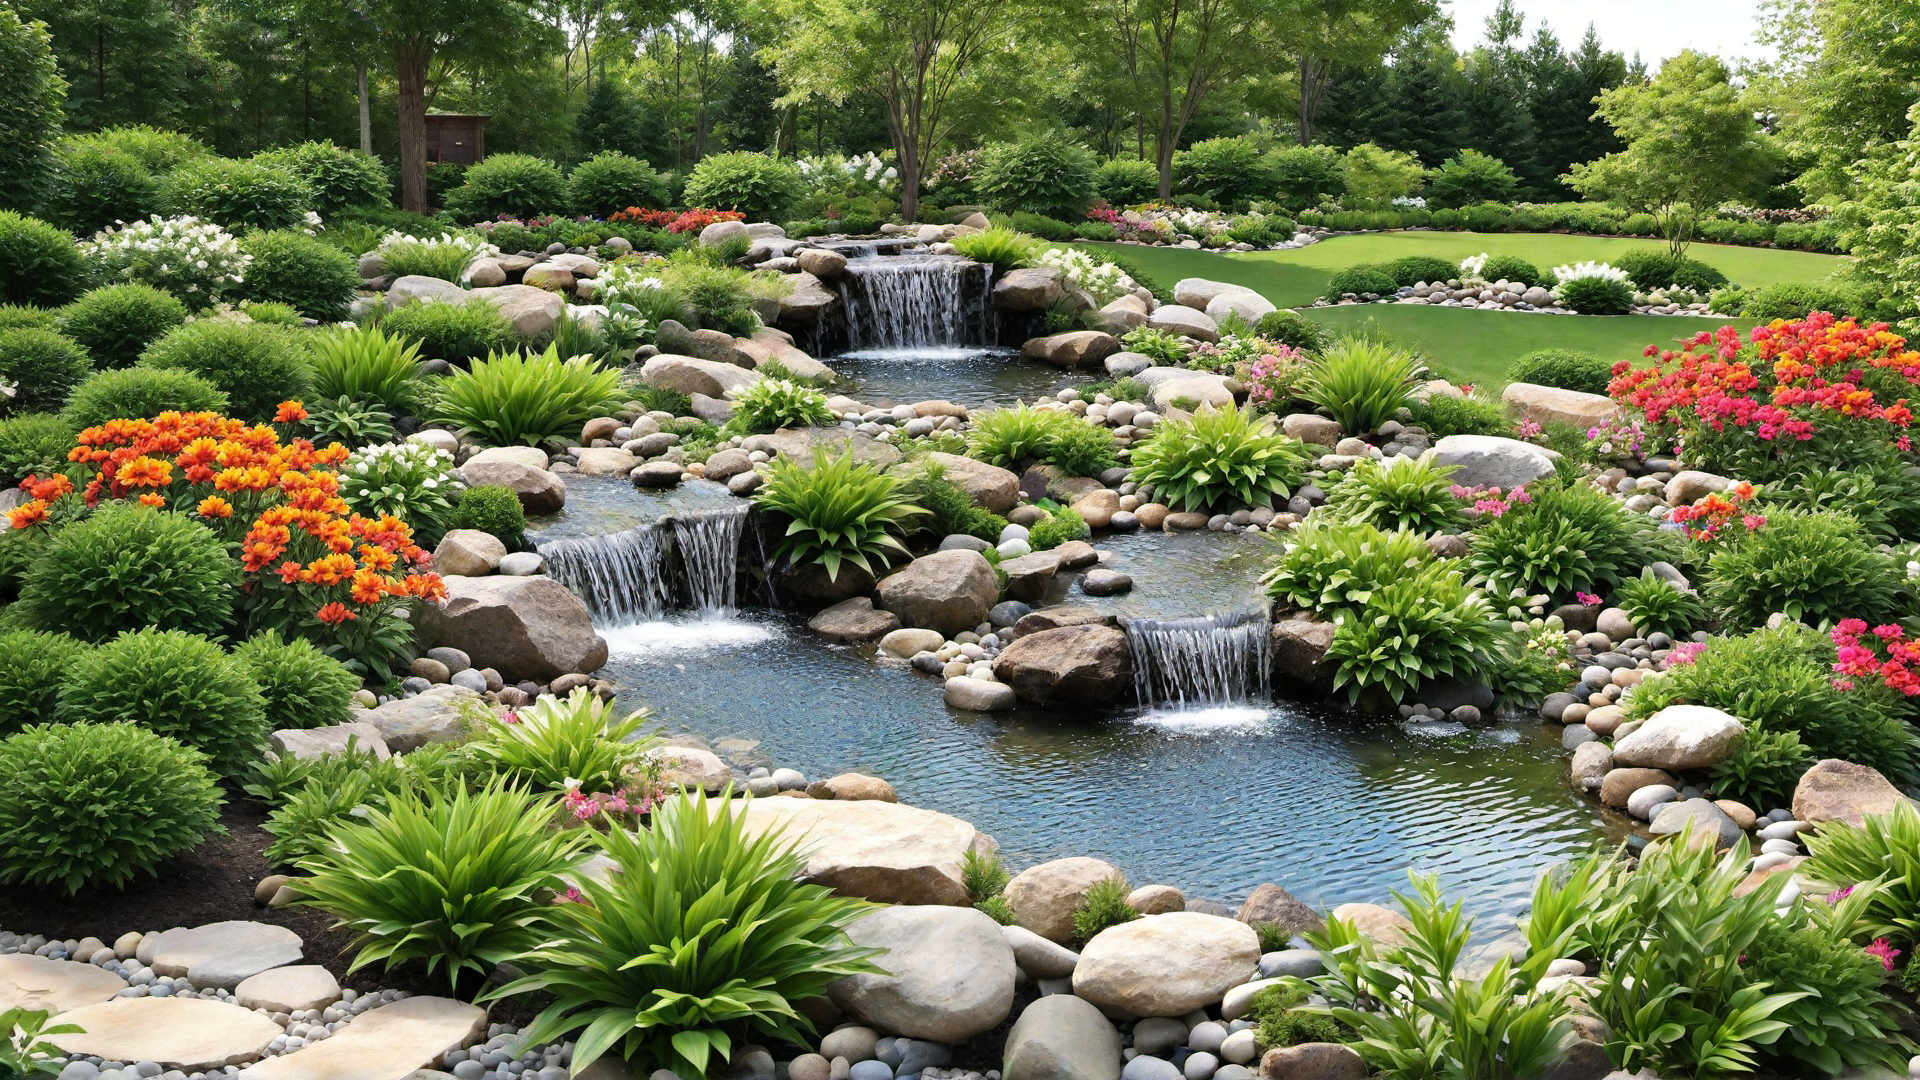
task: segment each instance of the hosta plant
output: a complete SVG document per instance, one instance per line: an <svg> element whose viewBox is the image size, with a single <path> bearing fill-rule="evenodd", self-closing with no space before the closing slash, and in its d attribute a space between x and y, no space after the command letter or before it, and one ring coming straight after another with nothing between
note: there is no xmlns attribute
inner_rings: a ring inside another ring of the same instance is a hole
<svg viewBox="0 0 1920 1080"><path fill-rule="evenodd" d="M1392 581L1373 591L1359 610L1340 614L1326 656L1334 671L1334 689L1346 689L1352 701L1372 689L1397 702L1405 700L1426 682L1446 676L1473 678L1501 661L1512 631L1481 593L1469 589L1458 572L1437 564L1433 571Z"/></svg>
<svg viewBox="0 0 1920 1080"><path fill-rule="evenodd" d="M550 348L541 354L496 353L464 370L456 369L440 388L439 416L495 446L531 445L578 430L585 421L614 407L619 401L620 371L604 367L591 357L561 358L557 350Z"/></svg>
<svg viewBox="0 0 1920 1080"><path fill-rule="evenodd" d="M1495 591L1568 597L1575 593L1601 591L1638 574L1647 564L1662 558L1659 538L1648 519L1627 513L1613 498L1586 484L1548 480L1529 489L1529 502L1515 502L1494 519L1484 520L1471 536L1469 562L1474 576Z"/></svg>
<svg viewBox="0 0 1920 1080"><path fill-rule="evenodd" d="M1405 531L1387 533L1365 524L1351 525L1316 520L1294 531L1280 560L1260 579L1268 594L1276 601L1323 617L1363 608L1374 591L1390 583L1421 572L1436 562L1434 553L1421 536Z"/></svg>
<svg viewBox="0 0 1920 1080"><path fill-rule="evenodd" d="M1634 627L1643 635L1662 632L1676 638L1684 637L1706 622L1707 614L1705 604L1694 594L1645 570L1641 577L1627 579L1616 589L1614 599L1616 605L1626 612Z"/></svg>
<svg viewBox="0 0 1920 1080"><path fill-rule="evenodd" d="M1328 513L1346 522L1371 524L1380 529L1404 529L1423 534L1447 529L1461 523L1461 502L1454 494L1451 476L1455 468L1436 464L1431 450L1417 458L1397 457L1381 461L1362 458L1328 494Z"/></svg>
<svg viewBox="0 0 1920 1080"><path fill-rule="evenodd" d="M387 968L416 958L456 988L465 973L484 978L502 961L520 962L555 934L553 894L566 891L564 877L583 860L584 831L549 829L551 794L514 790L496 782L477 793L404 790L390 798L385 809L369 808L363 818L336 825L314 855L302 860L301 904L324 910L355 935L356 956L349 971L377 963Z"/></svg>
<svg viewBox="0 0 1920 1080"><path fill-rule="evenodd" d="M616 718L611 701L602 701L585 688L578 688L563 700L544 695L530 708L511 712L503 717L488 717L465 749L480 763L507 779L507 783L550 794L571 787L590 792L612 792L624 784L624 770L647 748L647 742L634 739L651 715L643 710Z"/></svg>
<svg viewBox="0 0 1920 1080"><path fill-rule="evenodd" d="M789 523L775 546L776 555L791 565L819 563L834 581L846 566L856 566L871 573L879 569L873 563L890 552L905 553L906 549L895 534L926 511L909 503L897 479L855 461L851 448L837 458L818 451L811 465L804 466L783 455L770 463L767 482L755 493L756 504L785 518Z"/></svg>
<svg viewBox="0 0 1920 1080"><path fill-rule="evenodd" d="M1253 507L1271 506L1277 497L1282 500L1303 477L1310 458L1302 443L1280 432L1270 418L1229 404L1226 408L1204 410L1187 421L1162 423L1149 443L1133 449L1133 481L1153 487L1155 499L1177 510L1202 510L1218 505Z"/></svg>
<svg viewBox="0 0 1920 1080"><path fill-rule="evenodd" d="M734 402L734 413L722 429L729 435L768 433L786 427L829 426L837 423L839 417L828 407L826 396L818 390L786 379L764 378L739 393Z"/></svg>
<svg viewBox="0 0 1920 1080"><path fill-rule="evenodd" d="M682 796L657 809L650 829L609 831L601 841L616 870L604 881L583 876L579 901L553 907L558 932L516 962L536 972L495 989L493 999L537 990L553 998L523 1037L528 1045L576 1037L572 1065L576 1072L611 1052L638 1069L669 1069L689 1079L714 1074L747 1042L811 1045L812 1024L796 1008L796 1002L822 996L828 984L845 976L882 972L872 961L879 951L856 946L845 929L872 907L799 880L804 859L779 832L749 832L737 803Z"/></svg>
<svg viewBox="0 0 1920 1080"><path fill-rule="evenodd" d="M1375 430L1409 404L1416 379L1423 367L1415 354L1385 344L1361 338L1347 337L1324 349L1314 361L1300 395L1338 420L1349 434L1365 434Z"/></svg>

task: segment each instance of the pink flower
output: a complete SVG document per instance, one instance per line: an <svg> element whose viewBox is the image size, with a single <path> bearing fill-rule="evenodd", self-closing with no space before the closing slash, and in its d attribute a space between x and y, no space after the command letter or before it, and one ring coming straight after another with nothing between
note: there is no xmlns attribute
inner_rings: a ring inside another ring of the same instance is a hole
<svg viewBox="0 0 1920 1080"><path fill-rule="evenodd" d="M1674 646L1669 655L1668 660L1669 666L1688 664L1693 663L1701 652L1705 650L1707 644L1698 642L1686 642Z"/></svg>
<svg viewBox="0 0 1920 1080"><path fill-rule="evenodd" d="M1602 597L1594 594L1583 592L1576 592L1576 599L1582 604L1589 607L1595 607L1601 605L1603 601Z"/></svg>
<svg viewBox="0 0 1920 1080"><path fill-rule="evenodd" d="M564 893L556 896L554 902L558 904L565 903L585 903L585 897L576 886L568 886Z"/></svg>
<svg viewBox="0 0 1920 1080"><path fill-rule="evenodd" d="M1847 898L1853 891L1856 886L1848 886L1830 893L1825 897L1825 901L1830 905L1837 904Z"/></svg>
<svg viewBox="0 0 1920 1080"><path fill-rule="evenodd" d="M1894 959L1901 954L1900 950L1894 949L1887 938L1877 938L1863 950L1870 955L1877 957L1882 963L1885 970L1890 971L1894 970Z"/></svg>
<svg viewBox="0 0 1920 1080"><path fill-rule="evenodd" d="M1759 515L1749 514L1743 516L1742 520L1745 527L1750 531L1755 531L1765 525L1766 517Z"/></svg>

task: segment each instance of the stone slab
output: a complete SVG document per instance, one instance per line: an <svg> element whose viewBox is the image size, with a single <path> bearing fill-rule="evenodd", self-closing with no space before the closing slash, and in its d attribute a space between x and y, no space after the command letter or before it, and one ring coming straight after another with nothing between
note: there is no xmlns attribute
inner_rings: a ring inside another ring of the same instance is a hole
<svg viewBox="0 0 1920 1080"><path fill-rule="evenodd" d="M109 1000L128 985L120 976L91 964L67 960L54 960L29 954L0 954L0 1013L19 1008L56 1014Z"/></svg>
<svg viewBox="0 0 1920 1080"><path fill-rule="evenodd" d="M284 1033L280 1026L266 1017L233 1004L200 998L131 997L90 1005L64 1013L60 1022L81 1027L81 1033L51 1036L47 1040L69 1054L86 1054L124 1062L150 1061L185 1071L202 1071L256 1060L274 1038Z"/></svg>
<svg viewBox="0 0 1920 1080"><path fill-rule="evenodd" d="M417 1070L435 1065L448 1050L463 1047L485 1035L488 1012L482 1008L445 998L421 996L403 999L364 1013L329 1038L291 1053L258 1063L238 1074L244 1080L401 1080Z"/></svg>

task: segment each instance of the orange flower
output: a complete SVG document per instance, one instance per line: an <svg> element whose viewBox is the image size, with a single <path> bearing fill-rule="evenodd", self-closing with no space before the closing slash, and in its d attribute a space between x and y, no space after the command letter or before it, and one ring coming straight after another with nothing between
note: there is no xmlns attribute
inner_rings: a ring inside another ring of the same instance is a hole
<svg viewBox="0 0 1920 1080"><path fill-rule="evenodd" d="M197 509L199 515L208 518L231 518L233 514L233 508L225 499L218 496L209 496L199 503Z"/></svg>
<svg viewBox="0 0 1920 1080"><path fill-rule="evenodd" d="M162 508L166 505L164 497L156 493L142 493L138 498L138 502L143 505L155 508Z"/></svg>
<svg viewBox="0 0 1920 1080"><path fill-rule="evenodd" d="M293 584L298 581L303 568L301 563L290 560L281 564L279 568L279 575L284 584Z"/></svg>
<svg viewBox="0 0 1920 1080"><path fill-rule="evenodd" d="M370 545L362 544L359 549L360 560L363 566L369 569L384 572L391 571L398 564L397 556L391 551Z"/></svg>
<svg viewBox="0 0 1920 1080"><path fill-rule="evenodd" d="M45 479L40 479L30 476L20 486L26 490L30 498L49 502L73 491L74 487L73 480L62 474L55 474Z"/></svg>
<svg viewBox="0 0 1920 1080"><path fill-rule="evenodd" d="M352 620L356 620L358 616L338 601L329 603L318 610L315 617L324 624L335 625Z"/></svg>
<svg viewBox="0 0 1920 1080"><path fill-rule="evenodd" d="M173 466L168 462L148 456L140 456L126 463L115 474L116 482L129 486L161 487L171 483Z"/></svg>
<svg viewBox="0 0 1920 1080"><path fill-rule="evenodd" d="M364 569L354 572L352 579L351 599L357 604L366 605L376 603L386 595L386 581L376 572Z"/></svg>
<svg viewBox="0 0 1920 1080"><path fill-rule="evenodd" d="M408 594L427 600L443 599L448 595L443 582L437 573L407 575L404 583L405 589Z"/></svg>
<svg viewBox="0 0 1920 1080"><path fill-rule="evenodd" d="M331 586L346 580L355 572L355 564L350 556L338 554L329 554L310 562L302 575L302 582Z"/></svg>
<svg viewBox="0 0 1920 1080"><path fill-rule="evenodd" d="M8 517L12 529L24 529L43 522L47 520L47 503L42 500L34 499L8 511Z"/></svg>
<svg viewBox="0 0 1920 1080"><path fill-rule="evenodd" d="M309 414L300 401L296 400L288 400L280 404L274 419L276 423L292 423L307 419Z"/></svg>

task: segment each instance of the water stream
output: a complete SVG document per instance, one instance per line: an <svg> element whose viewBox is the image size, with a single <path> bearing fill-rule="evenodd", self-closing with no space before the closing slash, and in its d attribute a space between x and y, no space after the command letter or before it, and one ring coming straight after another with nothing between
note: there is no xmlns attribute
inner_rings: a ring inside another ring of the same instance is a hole
<svg viewBox="0 0 1920 1080"><path fill-rule="evenodd" d="M1122 619L1132 656L1136 697L1142 704L1168 704L1179 710L1212 706L1243 705L1265 696L1269 688L1271 661L1271 621L1264 607L1231 613L1169 619L1141 617Z"/></svg>
<svg viewBox="0 0 1920 1080"><path fill-rule="evenodd" d="M840 285L845 308L850 353L878 349L977 346L993 342L992 310L988 300L992 266L953 256L908 254L851 259Z"/></svg>

